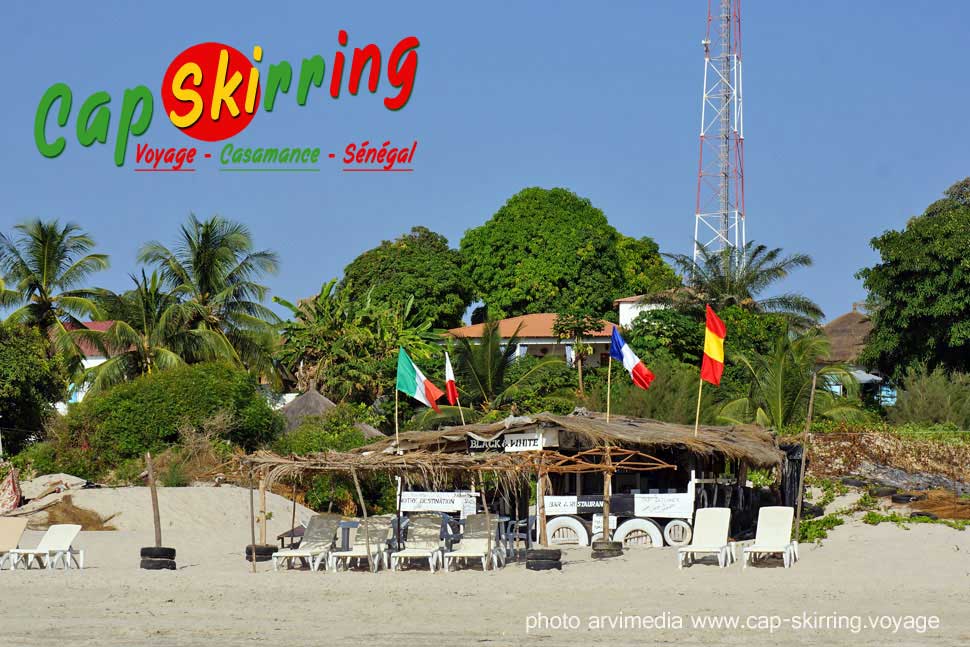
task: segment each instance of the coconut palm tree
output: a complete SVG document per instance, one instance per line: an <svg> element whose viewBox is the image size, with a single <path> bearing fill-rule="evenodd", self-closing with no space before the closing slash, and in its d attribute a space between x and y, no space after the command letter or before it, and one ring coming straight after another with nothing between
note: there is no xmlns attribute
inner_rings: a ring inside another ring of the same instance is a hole
<svg viewBox="0 0 970 647"><path fill-rule="evenodd" d="M6 285L2 293L3 305L19 306L7 317L9 321L36 326L45 332L50 340L52 353L60 352L69 363L77 366L82 356L72 332L82 327L81 318L97 318L100 312L93 298L101 291L85 285L92 274L108 267L108 256L91 252L95 241L75 224L35 219L15 226L18 235L11 237L0 233L0 271Z"/></svg>
<svg viewBox="0 0 970 647"><path fill-rule="evenodd" d="M829 364L819 367L817 363L829 355L829 341L817 328L797 336L783 335L778 338L772 351L766 355L746 356L740 353L733 353L733 360L747 370L751 380L748 395L725 404L718 415L720 421L730 424L753 422L778 430L805 420L812 391L813 373L817 375L815 392L814 411L816 415L835 420L852 420L865 416L853 399L838 395L844 387L851 396L857 392L857 384L847 367L840 364Z"/></svg>
<svg viewBox="0 0 970 647"><path fill-rule="evenodd" d="M154 272L148 278L143 270L140 277L130 276L136 285L133 291L120 295L108 293L101 299L112 312L125 312L125 319L116 319L106 331L82 329L77 334L102 350L109 359L85 372L83 380L88 384L88 393L97 393L126 380L183 364L186 357L202 360L238 360L235 351L221 332L205 328L191 328L189 323L203 315L197 312L199 306L193 302L180 303L175 296L165 290L160 276Z"/></svg>
<svg viewBox="0 0 970 647"><path fill-rule="evenodd" d="M669 291L664 297L672 305L681 309L703 308L705 302L717 310L727 306L736 305L753 311L785 315L793 326L803 329L815 324L824 316L819 306L803 295L789 293L768 297L760 296L774 283L787 277L793 269L812 266L812 260L806 253L783 256L780 248L770 249L750 241L742 248L729 247L719 251L713 251L700 247L697 259L681 254L665 254L685 278L685 289Z"/></svg>
<svg viewBox="0 0 970 647"><path fill-rule="evenodd" d="M202 222L191 214L186 225L182 226L175 247L169 248L156 241L145 244L139 252L138 260L154 267L181 303L193 305L193 317L189 327L222 332L246 367L265 376L276 376L271 356L276 340L275 327L280 322L275 314L262 304L269 289L258 281L262 276L277 272L279 258L273 251L255 251L250 231L244 225L216 216Z"/></svg>

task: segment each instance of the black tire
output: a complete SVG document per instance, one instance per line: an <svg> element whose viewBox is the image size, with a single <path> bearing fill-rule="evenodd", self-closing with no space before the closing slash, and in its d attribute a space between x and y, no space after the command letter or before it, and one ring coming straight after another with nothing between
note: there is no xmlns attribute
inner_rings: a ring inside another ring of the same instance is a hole
<svg viewBox="0 0 970 647"><path fill-rule="evenodd" d="M888 497L893 495L898 492L898 488L892 487L885 486L881 487L876 487L871 490L871 495L877 497Z"/></svg>
<svg viewBox="0 0 970 647"><path fill-rule="evenodd" d="M262 545L248 545L246 548L246 554L249 554L254 551L257 556L270 556L279 550L275 545L270 545L264 544Z"/></svg>
<svg viewBox="0 0 970 647"><path fill-rule="evenodd" d="M843 477L841 480L842 484L852 487L866 487L867 483L863 480L857 478L851 477Z"/></svg>
<svg viewBox="0 0 970 647"><path fill-rule="evenodd" d="M592 542L591 546L594 551L622 550L623 546L622 542L609 541L603 540L599 540Z"/></svg>
<svg viewBox="0 0 970 647"><path fill-rule="evenodd" d="M597 559L604 559L617 557L622 556L623 552L622 550L611 549L607 550L593 550L591 553L592 558Z"/></svg>
<svg viewBox="0 0 970 647"><path fill-rule="evenodd" d="M140 550L140 557L144 559L148 558L174 560L176 556L176 549L167 547L142 547Z"/></svg>
<svg viewBox="0 0 970 647"><path fill-rule="evenodd" d="M558 560L528 560L526 563L527 570L537 571L554 570L562 570L562 563Z"/></svg>
<svg viewBox="0 0 970 647"><path fill-rule="evenodd" d="M906 494L892 494L891 497L891 502L899 504L906 504L910 503L918 498L914 495Z"/></svg>
<svg viewBox="0 0 970 647"><path fill-rule="evenodd" d="M824 509L822 506L815 504L807 504L803 506L802 514L803 518L809 519L812 518L820 517L824 515Z"/></svg>
<svg viewBox="0 0 970 647"><path fill-rule="evenodd" d="M561 560L561 549L529 549L526 554L527 561L539 560L556 561Z"/></svg>
<svg viewBox="0 0 970 647"><path fill-rule="evenodd" d="M155 558L143 558L140 563L140 568L146 570L176 570L176 563L173 559Z"/></svg>
<svg viewBox="0 0 970 647"><path fill-rule="evenodd" d="M939 516L929 512L915 511L910 514L910 518L923 517L932 520L938 520Z"/></svg>

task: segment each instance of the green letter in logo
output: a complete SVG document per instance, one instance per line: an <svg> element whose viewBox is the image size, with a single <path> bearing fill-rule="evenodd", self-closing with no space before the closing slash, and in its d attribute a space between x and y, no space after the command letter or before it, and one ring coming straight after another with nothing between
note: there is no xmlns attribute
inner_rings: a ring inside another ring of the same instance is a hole
<svg viewBox="0 0 970 647"><path fill-rule="evenodd" d="M45 128L47 119L55 101L60 100L60 106L58 110L57 121L58 125L62 127L67 124L72 102L72 94L70 88L65 83L58 83L51 86L42 97L35 116L34 134L37 147L40 153L46 157L51 158L56 157L62 153L66 144L64 137L58 137L52 144L46 140Z"/></svg>
<svg viewBox="0 0 970 647"><path fill-rule="evenodd" d="M114 159L117 166L123 166L128 142L129 134L139 136L146 132L151 122L153 110L153 96L146 86L137 86L134 88L126 90L124 95L117 139ZM140 103L142 106L137 121L133 122L134 114Z"/></svg>
<svg viewBox="0 0 970 647"><path fill-rule="evenodd" d="M77 137L82 146L89 147L96 141L103 144L107 142L110 117L110 112L107 106L112 98L107 92L101 91L93 94L85 100L79 111L77 125ZM92 125L91 120L92 115L97 110Z"/></svg>

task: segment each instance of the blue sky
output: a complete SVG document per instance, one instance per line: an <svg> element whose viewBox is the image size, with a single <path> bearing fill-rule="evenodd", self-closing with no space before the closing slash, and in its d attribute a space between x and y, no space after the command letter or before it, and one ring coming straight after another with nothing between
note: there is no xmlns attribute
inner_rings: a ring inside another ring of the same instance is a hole
<svg viewBox="0 0 970 647"><path fill-rule="evenodd" d="M0 137L0 227L5 231L30 216L76 221L92 234L113 265L96 283L125 290L139 245L150 238L170 242L190 211L203 218L216 213L248 224L259 246L280 252L282 271L268 281L274 293L290 299L311 295L362 251L421 224L443 233L456 247L464 231L485 221L513 194L525 186L563 186L591 199L623 234L654 237L665 252L688 252L691 247L706 2L696 0L591 3L587 2L255 3L240 1L224 4L196 2L130 3L5 2L0 10L0 36L6 58ZM811 3L746 0L744 6L746 178L749 239L814 256L815 267L800 271L782 287L814 297L831 319L865 296L854 272L876 259L867 241L888 228L899 228L970 170L966 141L970 95L965 66L970 3L956 0L927 3L817 0ZM338 164L324 164L320 173L220 173L210 166L195 173L133 173L133 145L182 146L194 143L165 120L159 94L162 76L174 56L195 43L219 40L247 53L258 43L267 62L298 61L318 53L331 62L340 28L350 32L350 46L376 42L386 57L397 40L413 34L421 40L416 86L410 103L397 113L384 109L385 77L378 95L314 97L303 108L285 94L272 114L260 112L234 143L255 146L316 146L339 153L350 142L419 142L412 173L341 173ZM37 101L52 83L70 85L75 101L64 154L54 160L41 157L32 140ZM127 167L112 164L112 146L124 88L147 84L155 95L155 116L149 132L131 143ZM98 89L112 94L112 133L108 146L80 147L72 131L82 99Z"/></svg>

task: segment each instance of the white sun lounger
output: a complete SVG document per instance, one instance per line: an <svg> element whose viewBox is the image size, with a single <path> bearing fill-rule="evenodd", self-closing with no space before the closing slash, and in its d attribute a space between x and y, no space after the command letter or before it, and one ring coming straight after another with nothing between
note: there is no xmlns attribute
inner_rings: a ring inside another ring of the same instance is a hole
<svg viewBox="0 0 970 647"><path fill-rule="evenodd" d="M332 570L338 570L339 564L343 561L346 569L352 559L370 559L371 568L375 571L379 568L386 565L388 548L387 543L391 528L391 519L387 517L368 518L369 532L365 532L362 520L358 527L353 529L355 535L351 540L351 549L344 551L334 551L329 554L329 565ZM370 534L370 546L369 551L367 544L367 534Z"/></svg>
<svg viewBox="0 0 970 647"><path fill-rule="evenodd" d="M285 549L275 552L272 556L274 570L278 570L280 563L291 565L293 559L302 559L308 561L312 570L319 570L321 564L326 565L326 559L333 546L335 536L340 522L337 518L314 515L308 522L302 541L297 548Z"/></svg>
<svg viewBox="0 0 970 647"><path fill-rule="evenodd" d="M81 525L71 524L58 524L50 526L41 539L37 547L33 549L17 549L11 550L13 569L22 564L29 569L34 562L45 568L53 569L60 563L66 569L70 569L72 560L79 569L83 569L84 559L84 550L74 550L72 545L81 529Z"/></svg>
<svg viewBox="0 0 970 647"><path fill-rule="evenodd" d="M678 568L691 564L695 555L713 555L717 557L719 566L723 568L730 564L731 556L728 540L731 512L729 508L703 508L696 511L693 528L693 537L690 545L678 549Z"/></svg>
<svg viewBox="0 0 970 647"><path fill-rule="evenodd" d="M6 566L13 569L13 555L11 551L17 549L27 524L27 517L0 517L0 571Z"/></svg>
<svg viewBox="0 0 970 647"><path fill-rule="evenodd" d="M438 514L432 515L414 515L410 517L405 545L405 549L390 554L390 563L392 571L397 569L400 560L427 559L432 573L435 569L435 565L442 559L441 534L441 519Z"/></svg>
<svg viewBox="0 0 970 647"><path fill-rule="evenodd" d="M797 559L798 555L797 541L793 541L791 537L794 512L793 507L783 506L760 507L755 540L753 545L744 548L742 565L745 569L752 560L757 557L772 554L781 554L785 568L789 568Z"/></svg>
<svg viewBox="0 0 970 647"><path fill-rule="evenodd" d="M495 538L497 527L497 520L494 519L491 530L485 525L485 514L473 514L465 518L463 537L456 549L443 554L444 570L449 571L452 560L461 559L465 560L472 559L481 560L483 569L487 571L487 565L490 561L494 568L504 564L504 552L500 544ZM491 550L489 550L489 535L492 535Z"/></svg>

